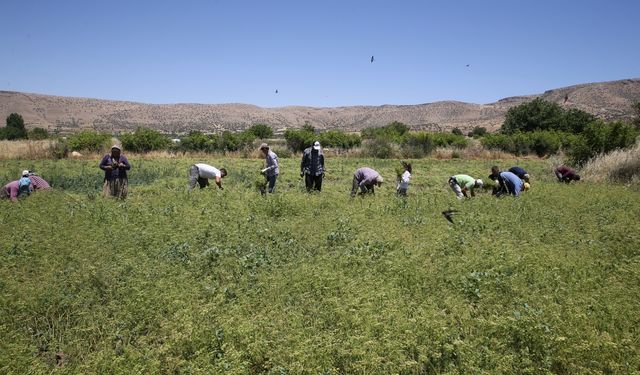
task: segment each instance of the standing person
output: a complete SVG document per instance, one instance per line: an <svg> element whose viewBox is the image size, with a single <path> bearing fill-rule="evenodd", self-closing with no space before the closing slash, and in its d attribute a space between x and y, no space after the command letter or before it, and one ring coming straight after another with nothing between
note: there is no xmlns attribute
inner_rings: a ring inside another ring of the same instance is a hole
<svg viewBox="0 0 640 375"><path fill-rule="evenodd" d="M381 186L383 182L383 177L376 171L370 168L366 167L361 167L355 171L352 184L351 197L355 197L358 187L361 191L360 194L364 194L369 193L373 194L375 185Z"/></svg>
<svg viewBox="0 0 640 375"><path fill-rule="evenodd" d="M559 182L562 182L569 183L573 180L574 181L578 181L580 180L580 176L576 173L576 171L571 168L567 166L562 165L558 167L557 167L554 172Z"/></svg>
<svg viewBox="0 0 640 375"><path fill-rule="evenodd" d="M527 171L520 167L516 166L509 168L509 170L508 171L514 174L524 181L529 183L530 181L530 176Z"/></svg>
<svg viewBox="0 0 640 375"><path fill-rule="evenodd" d="M405 171L400 175L398 177L396 191L399 196L406 197L409 184L412 174L412 167L410 163L402 162L403 167Z"/></svg>
<svg viewBox="0 0 640 375"><path fill-rule="evenodd" d="M515 174L511 172L507 171L508 172L500 172L500 180L504 187L504 193L510 194L516 197L519 197L521 192L524 190L524 181Z"/></svg>
<svg viewBox="0 0 640 375"><path fill-rule="evenodd" d="M305 185L308 193L314 190L320 192L325 171L324 162L324 157L321 146L320 141L315 141L312 147L306 148L303 152L300 168L300 176L305 178Z"/></svg>
<svg viewBox="0 0 640 375"><path fill-rule="evenodd" d="M0 199L10 199L11 201L18 202L18 197L25 194L29 195L31 191L31 182L27 177L23 177L19 180L13 181L5 185L0 191Z"/></svg>
<svg viewBox="0 0 640 375"><path fill-rule="evenodd" d="M32 171L27 170L23 171L23 176L25 176L29 178L31 182L31 185L34 191L37 190L42 190L51 189L51 187L49 183L45 180Z"/></svg>
<svg viewBox="0 0 640 375"><path fill-rule="evenodd" d="M100 169L105 171L103 191L104 196L113 196L121 199L125 199L128 193L128 182L127 171L131 169L130 165L127 158L121 154L121 148L116 145L112 146L110 154L104 156L99 165Z"/></svg>
<svg viewBox="0 0 640 375"><path fill-rule="evenodd" d="M483 186L483 181L480 179L475 179L468 175L463 174L459 174L450 177L448 182L450 187L455 193L458 199L468 198L467 192L469 191L471 196L475 196L475 189Z"/></svg>
<svg viewBox="0 0 640 375"><path fill-rule="evenodd" d="M266 167L260 171L266 177L268 185L268 192L273 193L275 189L276 180L279 173L278 156L272 151L266 143L262 143L260 147L261 152L264 154Z"/></svg>
<svg viewBox="0 0 640 375"><path fill-rule="evenodd" d="M218 169L214 167L207 164L201 163L197 163L199 164L192 165L189 170L189 180L188 189L190 193L193 190L197 183L201 189L209 185L209 179L211 178L215 179L215 183L222 191L221 179L227 175L227 172L225 168Z"/></svg>

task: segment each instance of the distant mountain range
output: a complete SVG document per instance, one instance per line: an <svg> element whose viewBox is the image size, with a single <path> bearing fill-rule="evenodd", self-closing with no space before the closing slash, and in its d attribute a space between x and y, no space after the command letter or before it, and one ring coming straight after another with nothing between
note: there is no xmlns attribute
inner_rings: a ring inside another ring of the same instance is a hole
<svg viewBox="0 0 640 375"><path fill-rule="evenodd" d="M258 123L270 125L276 132L299 127L308 122L318 129L340 129L348 131L357 131L367 127L383 126L393 121L405 123L415 129L438 131L449 131L456 126L466 132L477 126L482 126L493 132L500 127L509 108L538 97L558 103L564 107L581 109L606 120L622 119L627 120L633 117L633 103L640 100L640 78L607 82L583 84L550 90L540 94L506 98L490 104L478 104L450 101L411 105L355 106L327 108L294 106L274 108L264 108L247 104L148 104L132 102L55 96L7 91L0 91L0 114L4 120L13 111L22 115L28 128L42 127L52 131L56 129L65 134L87 129L114 132L133 130L139 126L149 127L167 133L181 134L193 130L212 132L227 130L241 130Z"/></svg>

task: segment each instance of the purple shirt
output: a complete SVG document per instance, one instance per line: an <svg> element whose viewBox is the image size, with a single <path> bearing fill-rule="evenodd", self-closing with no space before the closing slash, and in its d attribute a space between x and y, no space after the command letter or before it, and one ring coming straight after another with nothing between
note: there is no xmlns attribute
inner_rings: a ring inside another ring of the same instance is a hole
<svg viewBox="0 0 640 375"><path fill-rule="evenodd" d="M354 176L360 186L369 186L374 184L379 174L378 172L370 168L364 167L357 169Z"/></svg>
<svg viewBox="0 0 640 375"><path fill-rule="evenodd" d="M1 195L8 197L13 201L17 201L17 198L19 194L19 181L17 180L9 183L3 187L3 194Z"/></svg>
<svg viewBox="0 0 640 375"><path fill-rule="evenodd" d="M127 173L126 171L132 169L127 159L124 155L120 155L118 159L113 159L110 154L104 156L99 165L100 169L105 170L105 180L112 180L118 178L127 178ZM110 170L104 169L108 166L116 164L117 162L124 164L124 167L120 167Z"/></svg>

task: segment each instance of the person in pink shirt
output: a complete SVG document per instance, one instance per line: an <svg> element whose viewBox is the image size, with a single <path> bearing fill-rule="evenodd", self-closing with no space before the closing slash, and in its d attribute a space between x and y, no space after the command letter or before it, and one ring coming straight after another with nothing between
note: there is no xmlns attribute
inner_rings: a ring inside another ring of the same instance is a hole
<svg viewBox="0 0 640 375"><path fill-rule="evenodd" d="M25 194L29 194L31 190L31 181L27 178L22 178L19 180L13 181L5 185L0 191L0 199L9 199L15 202L17 201L19 196Z"/></svg>

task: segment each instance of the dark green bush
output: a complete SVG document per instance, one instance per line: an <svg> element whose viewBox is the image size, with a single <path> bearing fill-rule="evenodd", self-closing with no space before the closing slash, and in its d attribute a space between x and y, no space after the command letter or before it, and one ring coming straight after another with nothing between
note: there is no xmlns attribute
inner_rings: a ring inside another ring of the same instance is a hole
<svg viewBox="0 0 640 375"><path fill-rule="evenodd" d="M99 132L92 130L84 130L69 137L68 144L71 151L83 151L96 152L105 150L110 146L111 134Z"/></svg>
<svg viewBox="0 0 640 375"><path fill-rule="evenodd" d="M401 143L403 136L409 132L409 127L402 123L395 121L385 126L381 127L371 128L366 128L361 131L361 135L363 139L373 139L377 137L382 137L396 143Z"/></svg>
<svg viewBox="0 0 640 375"><path fill-rule="evenodd" d="M534 100L509 109L504 122L501 128L501 132L508 134L512 134L518 132L527 132L543 130L553 130L566 132L570 132L576 134L581 132L587 125L595 120L595 116L581 110L575 109L566 110L556 103L546 101L540 98Z"/></svg>
<svg viewBox="0 0 640 375"><path fill-rule="evenodd" d="M49 134L47 130L43 128L37 127L33 129L28 131L28 139L33 140L40 140L49 138Z"/></svg>
<svg viewBox="0 0 640 375"><path fill-rule="evenodd" d="M634 144L638 136L639 132L633 125L620 121L610 123L606 123L601 120L590 123L577 138L573 144L569 153L572 162L577 165L582 165L591 158L599 154L607 153L616 149L626 148Z"/></svg>
<svg viewBox="0 0 640 375"><path fill-rule="evenodd" d="M477 126L473 128L473 130L467 135L470 137L478 138L483 136L487 134L487 129L483 127Z"/></svg>
<svg viewBox="0 0 640 375"><path fill-rule="evenodd" d="M122 134L120 138L124 149L134 152L145 152L163 150L167 149L171 144L170 139L156 130L139 127L134 133Z"/></svg>
<svg viewBox="0 0 640 375"><path fill-rule="evenodd" d="M273 135L273 129L267 125L263 124L256 124L245 131L249 133L252 134L257 138L260 139L267 139L272 137Z"/></svg>

